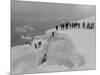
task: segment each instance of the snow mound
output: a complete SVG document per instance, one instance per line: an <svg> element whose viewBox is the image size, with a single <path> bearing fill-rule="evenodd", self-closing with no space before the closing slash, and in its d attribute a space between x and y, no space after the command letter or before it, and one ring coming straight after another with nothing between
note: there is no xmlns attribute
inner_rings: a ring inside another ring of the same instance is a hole
<svg viewBox="0 0 100 75"><path fill-rule="evenodd" d="M61 29L60 26L58 31L54 30L56 29L51 29L45 32L45 34L40 36L35 36L33 40L31 45L29 45L27 44L14 47L11 48L12 58L12 72L19 73L29 73L40 72L57 71L61 71L76 70L93 69L95 69L95 29L93 30L89 30L77 29L59 30ZM80 23L85 22L94 22L95 24L95 17L91 17L77 21L78 22ZM42 63L43 58L47 59L46 60L46 62ZM52 32L54 32L54 37L52 37ZM41 42L41 44L39 47L39 42ZM38 47L35 47L35 43L36 45ZM46 56L46 57L44 56L45 54Z"/></svg>

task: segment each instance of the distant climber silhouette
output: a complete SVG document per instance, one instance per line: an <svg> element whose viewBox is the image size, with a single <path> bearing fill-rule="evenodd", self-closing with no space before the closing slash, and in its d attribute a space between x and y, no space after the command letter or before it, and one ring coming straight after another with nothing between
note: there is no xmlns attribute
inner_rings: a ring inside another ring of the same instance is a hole
<svg viewBox="0 0 100 75"><path fill-rule="evenodd" d="M42 44L42 42L40 40L38 44L39 47L39 49Z"/></svg>
<svg viewBox="0 0 100 75"><path fill-rule="evenodd" d="M54 32L52 32L52 37L54 37Z"/></svg>
<svg viewBox="0 0 100 75"><path fill-rule="evenodd" d="M91 24L91 29L94 29L95 26L93 25L95 25L92 21Z"/></svg>
<svg viewBox="0 0 100 75"><path fill-rule="evenodd" d="M80 23L75 22L72 26L72 28L80 28Z"/></svg>
<svg viewBox="0 0 100 75"><path fill-rule="evenodd" d="M56 26L56 30L58 30L58 26Z"/></svg>
<svg viewBox="0 0 100 75"><path fill-rule="evenodd" d="M42 64L48 60L46 60L47 54L44 54L43 59L42 57L41 64Z"/></svg>
<svg viewBox="0 0 100 75"><path fill-rule="evenodd" d="M82 24L83 29L84 28L85 28L86 23L84 21Z"/></svg>
<svg viewBox="0 0 100 75"><path fill-rule="evenodd" d="M78 27L79 30L80 27L80 23L77 23Z"/></svg>
<svg viewBox="0 0 100 75"><path fill-rule="evenodd" d="M35 43L34 45L37 50L37 44Z"/></svg>
<svg viewBox="0 0 100 75"><path fill-rule="evenodd" d="M68 22L66 22L65 25L66 29L68 29Z"/></svg>
<svg viewBox="0 0 100 75"><path fill-rule="evenodd" d="M61 30L64 30L64 23L60 24L61 28Z"/></svg>

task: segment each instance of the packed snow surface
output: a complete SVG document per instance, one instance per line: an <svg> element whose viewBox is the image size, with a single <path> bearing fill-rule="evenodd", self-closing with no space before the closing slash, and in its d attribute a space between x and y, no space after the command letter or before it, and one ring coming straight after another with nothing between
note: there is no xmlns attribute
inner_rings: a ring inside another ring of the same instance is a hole
<svg viewBox="0 0 100 75"><path fill-rule="evenodd" d="M60 71L65 71L78 70L95 69L95 40L96 42L95 33L95 29L91 30L83 29L76 29L60 30L60 27L58 31L54 30L56 29L51 29L45 32L45 34L40 36L35 36L33 40L31 45L28 44L16 46L11 48L11 72L14 73L26 73L43 72ZM78 21L80 23L84 21L95 22L95 17L91 17L93 18L89 18ZM42 64L42 60L44 57L45 54L47 56L44 58L47 60L43 63ZM52 38L52 32L54 32L54 36ZM41 43L39 46L39 42L41 42ZM35 46L36 43L36 48Z"/></svg>

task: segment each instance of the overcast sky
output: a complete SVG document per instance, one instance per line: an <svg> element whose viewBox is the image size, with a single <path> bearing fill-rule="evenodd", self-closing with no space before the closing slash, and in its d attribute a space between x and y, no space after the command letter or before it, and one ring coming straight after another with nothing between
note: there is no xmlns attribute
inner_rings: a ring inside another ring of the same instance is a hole
<svg viewBox="0 0 100 75"><path fill-rule="evenodd" d="M13 0L11 5L12 11L11 9L12 17L13 21L18 21L16 20L25 21L33 22L36 21L45 21L51 19L59 19L57 20L66 18L69 19L75 19L85 17L91 16L95 16L96 14L95 9L96 11L96 7L92 5L78 5L68 4L64 4L48 3L33 2L23 1L15 1Z"/></svg>

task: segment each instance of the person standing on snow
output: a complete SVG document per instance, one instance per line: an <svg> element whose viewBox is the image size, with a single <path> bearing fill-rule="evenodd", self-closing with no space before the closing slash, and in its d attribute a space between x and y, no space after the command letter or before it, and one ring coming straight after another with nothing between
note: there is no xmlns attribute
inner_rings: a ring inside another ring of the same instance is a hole
<svg viewBox="0 0 100 75"><path fill-rule="evenodd" d="M56 30L58 30L58 26L56 26Z"/></svg>
<svg viewBox="0 0 100 75"><path fill-rule="evenodd" d="M61 28L61 30L64 30L64 23L60 24Z"/></svg>
<svg viewBox="0 0 100 75"><path fill-rule="evenodd" d="M35 43L34 45L37 50L37 44Z"/></svg>
<svg viewBox="0 0 100 75"><path fill-rule="evenodd" d="M54 37L54 32L52 32L52 37Z"/></svg>
<svg viewBox="0 0 100 75"><path fill-rule="evenodd" d="M66 22L65 25L66 29L68 29L68 22Z"/></svg>
<svg viewBox="0 0 100 75"><path fill-rule="evenodd" d="M39 49L42 44L42 42L40 40L38 44L39 45Z"/></svg>

